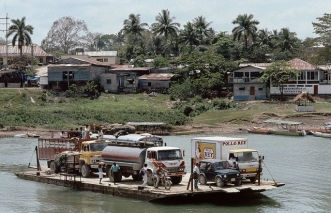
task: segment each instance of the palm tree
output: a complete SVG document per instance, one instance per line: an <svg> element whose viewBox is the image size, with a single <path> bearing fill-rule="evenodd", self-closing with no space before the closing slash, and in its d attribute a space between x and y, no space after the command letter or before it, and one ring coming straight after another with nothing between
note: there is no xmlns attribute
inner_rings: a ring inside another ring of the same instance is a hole
<svg viewBox="0 0 331 213"><path fill-rule="evenodd" d="M12 39L12 45L15 46L17 40L19 51L20 49L20 55L22 58L22 48L24 45L28 45L32 44L32 41L30 35L34 34L33 33L33 29L35 29L30 25L26 25L25 22L25 18L24 16L21 20L17 19L13 19L11 20L13 24L13 25L10 26L6 35L7 38L12 35L14 35Z"/></svg>
<svg viewBox="0 0 331 213"><path fill-rule="evenodd" d="M137 42L137 38L138 36L141 37L144 30L147 30L143 27L145 27L149 25L146 23L140 23L140 14L134 15L135 14L130 14L128 19L125 19L123 25L124 23L124 26L122 30L123 34L130 37L133 36L133 43L135 43Z"/></svg>
<svg viewBox="0 0 331 213"><path fill-rule="evenodd" d="M198 17L194 19L193 24L195 30L197 34L199 39L199 43L201 44L205 44L206 43L205 40L211 38L213 32L212 28L209 27L212 22L207 22L204 16L199 16Z"/></svg>
<svg viewBox="0 0 331 213"><path fill-rule="evenodd" d="M167 10L162 10L156 17L156 19L157 23L153 23L151 27L153 33L157 34L158 35L162 35L164 36L167 41L169 37L169 36L176 37L180 26L180 24L176 22L174 22L172 21L176 18L174 17L170 17L170 12Z"/></svg>
<svg viewBox="0 0 331 213"><path fill-rule="evenodd" d="M279 33L278 36L278 41L277 46L280 47L282 51L288 51L292 53L293 53L293 51L296 47L299 41L299 40L294 32L289 32L291 31L287 28L282 28Z"/></svg>
<svg viewBox="0 0 331 213"><path fill-rule="evenodd" d="M240 40L242 36L244 36L245 46L246 50L247 49L249 36L250 38L251 36L254 42L257 29L256 25L260 24L259 23L259 21L255 20L253 20L253 15L251 14L249 15L245 14L243 15L239 15L233 22L232 20L232 24L238 24L232 31L234 40Z"/></svg>
<svg viewBox="0 0 331 213"><path fill-rule="evenodd" d="M187 22L185 26L184 24L184 29L180 32L179 39L180 42L184 44L184 46L188 46L189 48L189 52L193 51L193 47L199 44L198 36L196 32L192 23L191 22Z"/></svg>

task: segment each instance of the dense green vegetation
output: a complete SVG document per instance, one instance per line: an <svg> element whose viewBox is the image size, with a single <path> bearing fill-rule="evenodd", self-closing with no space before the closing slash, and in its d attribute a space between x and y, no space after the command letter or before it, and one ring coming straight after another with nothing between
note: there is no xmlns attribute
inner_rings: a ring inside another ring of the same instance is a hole
<svg viewBox="0 0 331 213"><path fill-rule="evenodd" d="M199 95L189 101L170 101L170 96L162 94L153 95L143 94L132 94L118 95L102 93L97 99L83 98L69 98L60 94L54 94L38 89L1 89L0 94L0 115L1 117L0 126L15 126L40 127L54 129L65 129L74 128L88 124L120 123L124 124L127 122L165 122L169 128L176 126L190 124L194 123L211 125L230 124L241 124L250 123L255 119L268 115L283 116L297 116L304 115L307 113L299 113L294 111L294 103L282 103L269 101L235 102L225 99L203 99ZM329 114L330 103L323 100L315 103L315 113L324 114Z"/></svg>
<svg viewBox="0 0 331 213"><path fill-rule="evenodd" d="M38 89L2 89L0 97L0 103L2 107L0 111L1 120L0 124L3 126L16 126L41 127L57 129L66 128L72 128L88 124L99 123L120 123L124 124L127 122L165 122L169 127L174 126L183 125L191 120L191 118L212 108L219 109L225 109L231 107L229 103L216 99L212 102L203 101L201 98L194 99L190 102L179 102L177 103L169 101L169 96L160 94L154 95L143 94L127 95L102 94L96 99L78 97L69 97L59 94L54 94Z"/></svg>

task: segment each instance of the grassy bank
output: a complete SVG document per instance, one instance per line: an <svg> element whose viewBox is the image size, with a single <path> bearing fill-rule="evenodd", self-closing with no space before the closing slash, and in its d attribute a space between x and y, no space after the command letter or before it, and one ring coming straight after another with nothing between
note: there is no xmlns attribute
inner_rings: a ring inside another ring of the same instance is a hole
<svg viewBox="0 0 331 213"><path fill-rule="evenodd" d="M311 113L300 113L295 111L295 104L290 102L286 103L270 102L266 101L232 102L227 109L220 110L207 100L198 100L195 104L187 103L182 107L174 108L175 102L170 101L168 95L158 94L154 96L146 94L107 94L103 93L98 99L94 100L86 98L68 98L60 94L54 94L34 88L22 88L18 89L0 89L0 114L1 118L0 123L1 126L17 126L50 128L51 129L65 129L74 128L88 124L116 123L137 122L164 122L171 126L175 126L201 124L214 126L231 125L231 124L244 126L260 122L271 117L286 118L301 117L307 117L316 115L328 117L330 112L330 102L323 100L319 100L314 104L315 108L315 112ZM190 114L191 116L184 115L189 107L190 110L200 108L205 109L203 113ZM227 103L231 101L223 100Z"/></svg>
<svg viewBox="0 0 331 213"><path fill-rule="evenodd" d="M162 95L150 96L146 94L128 95L103 94L96 100L91 100L87 98L67 98L61 95L46 93L38 89L1 89L0 101L1 107L0 113L1 119L0 124L7 126L16 126L39 127L50 128L54 129L71 128L88 124L99 123L118 123L151 121L158 122L164 122L170 125L181 125L187 122L188 118L178 111L169 108L168 100L168 96Z"/></svg>

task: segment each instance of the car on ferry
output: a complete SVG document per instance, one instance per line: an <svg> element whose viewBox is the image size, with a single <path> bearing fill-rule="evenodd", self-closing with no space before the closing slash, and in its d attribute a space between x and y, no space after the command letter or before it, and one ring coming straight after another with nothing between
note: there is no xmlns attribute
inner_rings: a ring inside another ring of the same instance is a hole
<svg viewBox="0 0 331 213"><path fill-rule="evenodd" d="M199 183L203 185L205 185L209 182L215 182L217 187L223 187L230 183L234 183L237 186L241 185L241 178L239 170L235 168L230 167L229 163L225 160L213 159L207 159L199 161L200 174L199 175Z"/></svg>

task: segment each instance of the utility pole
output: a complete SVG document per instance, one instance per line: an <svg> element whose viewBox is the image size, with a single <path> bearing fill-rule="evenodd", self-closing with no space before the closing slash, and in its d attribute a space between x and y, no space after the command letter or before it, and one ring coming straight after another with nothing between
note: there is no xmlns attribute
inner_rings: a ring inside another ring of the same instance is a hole
<svg viewBox="0 0 331 213"><path fill-rule="evenodd" d="M5 67L6 70L8 67L8 40L7 36L8 28L8 20L9 18L7 13L5 18L0 18L1 19L5 19L5 23L3 23L1 22L0 24L3 25L5 24L6 25L6 29L4 30L0 30L0 31L5 32L6 44L6 61L3 60L3 64Z"/></svg>

